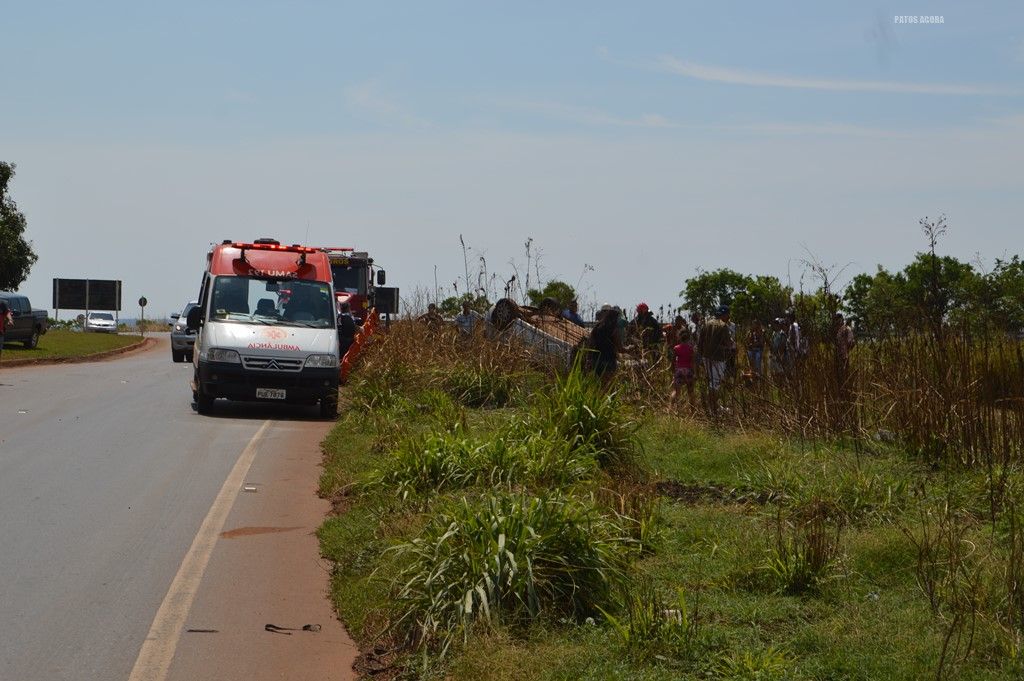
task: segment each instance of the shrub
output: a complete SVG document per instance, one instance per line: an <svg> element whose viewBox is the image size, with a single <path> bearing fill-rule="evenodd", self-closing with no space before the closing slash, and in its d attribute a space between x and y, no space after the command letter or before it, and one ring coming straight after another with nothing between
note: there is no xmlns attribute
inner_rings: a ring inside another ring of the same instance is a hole
<svg viewBox="0 0 1024 681"><path fill-rule="evenodd" d="M632 469L636 467L636 438L637 424L629 418L614 392L605 392L595 377L582 371L578 363L572 370L558 378L553 388L540 394L528 423L533 426L571 443L575 446L593 448L599 463L606 468Z"/></svg>
<svg viewBox="0 0 1024 681"><path fill-rule="evenodd" d="M791 594L798 594L813 590L832 575L838 556L838 548L840 531L838 525L832 533L827 522L827 507L818 503L808 509L806 518L785 520L780 509L776 517L774 531L768 551L768 557L762 568L771 576L782 591Z"/></svg>
<svg viewBox="0 0 1024 681"><path fill-rule="evenodd" d="M387 457L382 468L372 476L371 486L392 488L401 499L478 485L490 487L528 486L562 489L577 481L591 477L597 468L595 453L591 448L575 447L563 440L556 440L542 433L503 435L484 441L477 440L467 435L464 428L455 427L407 437Z"/></svg>
<svg viewBox="0 0 1024 681"><path fill-rule="evenodd" d="M516 390L516 377L482 364L474 365L459 364L442 373L441 381L446 391L460 404L472 408L504 406L510 402Z"/></svg>
<svg viewBox="0 0 1024 681"><path fill-rule="evenodd" d="M611 509L618 523L636 543L636 547L641 554L651 554L660 545L664 538L661 497L645 487L625 484L618 489L602 488L597 491L596 498L603 507Z"/></svg>
<svg viewBox="0 0 1024 681"><path fill-rule="evenodd" d="M701 639L697 613L691 613L688 609L684 594L680 589L674 602L667 601L659 595L649 580L639 580L624 592L624 604L621 619L606 612L602 613L619 636L628 657L638 661L644 661L653 657L677 661L692 658L700 647Z"/></svg>
<svg viewBox="0 0 1024 681"><path fill-rule="evenodd" d="M716 678L755 681L770 681L790 678L789 669L792 664L791 657L786 651L769 647L758 651L737 651L721 657L714 666L712 671Z"/></svg>
<svg viewBox="0 0 1024 681"><path fill-rule="evenodd" d="M384 469L374 474L371 486L393 488L398 496L404 499L421 493L465 486L471 483L474 477L473 460L477 458L477 450L483 447L459 432L433 432L426 435L414 435L403 440L395 451L388 455Z"/></svg>
<svg viewBox="0 0 1024 681"><path fill-rule="evenodd" d="M537 497L514 494L496 494L472 503L466 500L436 514L417 538L394 548L404 566L397 579L397 600L400 610L397 623L416 645L441 644L442 655L457 633L465 635L474 624L489 626L520 623L543 617L569 617L579 620L595 614L599 608L612 609L624 580L624 570L629 540L623 537L621 529L589 505L554 492Z"/></svg>
<svg viewBox="0 0 1024 681"><path fill-rule="evenodd" d="M597 454L593 448L574 446L571 442L553 438L543 433L531 433L516 443L513 450L523 459L525 474L522 483L540 488L564 489L576 482L592 478L598 469Z"/></svg>

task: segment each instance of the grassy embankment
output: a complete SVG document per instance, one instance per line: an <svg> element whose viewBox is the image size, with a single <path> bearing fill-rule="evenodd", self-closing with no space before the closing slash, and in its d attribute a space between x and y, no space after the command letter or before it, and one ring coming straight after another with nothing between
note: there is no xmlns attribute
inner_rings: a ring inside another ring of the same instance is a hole
<svg viewBox="0 0 1024 681"><path fill-rule="evenodd" d="M893 444L848 445L823 438L814 444L763 431L725 430L609 397L576 376L554 380L493 347L460 348L445 336L426 343L400 330L373 348L347 395L346 414L325 443L326 463L320 491L335 500L337 512L320 531L323 554L335 561L333 592L336 608L365 652L363 671L389 667L392 675L486 679L819 679L1020 678L1024 603L1024 534L1016 506L1024 479L1015 466L986 471L942 466ZM1000 476L1001 512L993 514L992 474Z"/></svg>
<svg viewBox="0 0 1024 681"><path fill-rule="evenodd" d="M52 359L75 358L124 347L139 342L139 336L124 336L113 334L83 333L58 329L54 329L41 336L37 347L33 349L24 348L21 343L6 343L3 349L3 356L0 362L22 359Z"/></svg>

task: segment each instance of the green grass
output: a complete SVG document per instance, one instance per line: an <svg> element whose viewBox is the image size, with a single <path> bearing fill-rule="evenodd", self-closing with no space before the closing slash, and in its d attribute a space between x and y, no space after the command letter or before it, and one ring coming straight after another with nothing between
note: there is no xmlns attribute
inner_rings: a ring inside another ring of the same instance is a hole
<svg viewBox="0 0 1024 681"><path fill-rule="evenodd" d="M55 329L41 336L37 347L33 349L26 349L19 343L8 343L4 345L2 361L9 361L19 359L52 359L75 358L124 347L139 342L139 336L124 336L112 334L84 333Z"/></svg>
<svg viewBox="0 0 1024 681"><path fill-rule="evenodd" d="M855 449L841 442L799 442L764 433L715 430L674 416L631 412L563 381L561 395L541 394L499 409L470 409L458 395L403 393L401 385L353 386L352 393L373 409L351 408L327 439L321 491L340 511L320 528L321 551L335 563L331 590L336 608L363 649L407 646L394 658L409 677L495 681L507 679L935 679L941 663L941 679L1015 679L1024 676L1021 620L1014 610L1024 597L1007 591L1014 562L1014 527L1004 514L992 525L986 473L931 469L897 448ZM625 580L585 582L593 599L580 608L570 582L522 572L530 553L561 526L570 534L538 551L582 570L623 569ZM587 542L617 534L636 547L602 567ZM1020 508L1024 477L1017 469L993 470L1007 479L1002 507ZM592 458L573 474L551 475L553 453L569 462L574 451ZM574 500L566 517L524 511L567 494ZM925 529L941 539L931 549L932 562L922 566L917 545ZM529 605L531 577L548 590L544 608ZM422 646L424 627L453 641L442 658L443 644ZM481 615L483 598L510 613L508 618ZM934 608L920 582L922 573L936 579ZM605 528L592 536L580 529L591 513ZM518 568L511 571L498 548L513 546Z"/></svg>

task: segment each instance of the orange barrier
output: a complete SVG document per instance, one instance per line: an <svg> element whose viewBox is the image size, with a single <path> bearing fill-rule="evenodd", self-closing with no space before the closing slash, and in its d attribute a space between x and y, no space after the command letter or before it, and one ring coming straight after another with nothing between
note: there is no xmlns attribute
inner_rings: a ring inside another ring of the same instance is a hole
<svg viewBox="0 0 1024 681"><path fill-rule="evenodd" d="M379 317L375 309L371 309L366 320L355 337L352 344L347 351L340 364L340 383L345 383L354 363L371 336L375 333L379 321Z"/></svg>

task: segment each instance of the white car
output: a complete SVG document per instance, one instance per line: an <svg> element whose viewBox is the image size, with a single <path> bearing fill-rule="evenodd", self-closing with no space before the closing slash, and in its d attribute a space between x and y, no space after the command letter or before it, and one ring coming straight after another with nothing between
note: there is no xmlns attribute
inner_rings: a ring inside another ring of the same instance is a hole
<svg viewBox="0 0 1024 681"><path fill-rule="evenodd" d="M84 331L89 332L117 333L117 324L115 318L111 313L103 312L90 312L84 322Z"/></svg>

